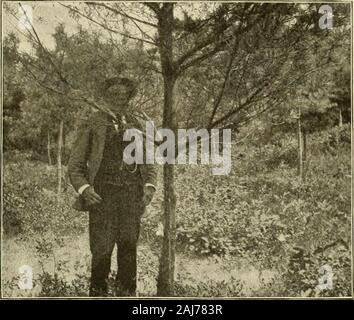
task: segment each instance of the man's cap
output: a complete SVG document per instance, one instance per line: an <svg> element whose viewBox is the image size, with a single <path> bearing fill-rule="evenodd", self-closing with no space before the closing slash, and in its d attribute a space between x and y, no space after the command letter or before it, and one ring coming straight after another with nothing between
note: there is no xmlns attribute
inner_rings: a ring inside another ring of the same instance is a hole
<svg viewBox="0 0 354 320"><path fill-rule="evenodd" d="M104 80L102 86L102 90L103 94L105 92L111 87L118 85L122 85L127 87L130 91L130 95L131 97L135 95L137 90L137 83L133 80L125 77L121 77L117 76L118 77L112 77Z"/></svg>

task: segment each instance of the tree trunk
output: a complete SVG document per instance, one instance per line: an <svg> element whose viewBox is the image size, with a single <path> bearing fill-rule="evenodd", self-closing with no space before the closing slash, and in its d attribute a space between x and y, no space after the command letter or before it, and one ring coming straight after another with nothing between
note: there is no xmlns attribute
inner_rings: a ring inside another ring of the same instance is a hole
<svg viewBox="0 0 354 320"><path fill-rule="evenodd" d="M304 130L302 131L303 143L303 178L306 178L306 174L308 166L307 159L307 134L306 130Z"/></svg>
<svg viewBox="0 0 354 320"><path fill-rule="evenodd" d="M302 137L301 118L301 107L299 103L298 110L298 173L301 180L303 179L303 144Z"/></svg>
<svg viewBox="0 0 354 320"><path fill-rule="evenodd" d="M343 120L342 111L340 107L339 109L339 120L338 124L340 128L343 126Z"/></svg>
<svg viewBox="0 0 354 320"><path fill-rule="evenodd" d="M336 132L336 145L338 149L340 142L340 129L341 129L343 125L343 121L342 112L340 108L339 107L338 120L338 130Z"/></svg>
<svg viewBox="0 0 354 320"><path fill-rule="evenodd" d="M63 126L62 139L62 159L64 156L64 164L65 166L65 162L66 146L66 135L64 127Z"/></svg>
<svg viewBox="0 0 354 320"><path fill-rule="evenodd" d="M174 279L175 257L175 239L176 235L175 216L175 212L176 200L174 188L174 164L164 164L163 172L164 186L164 230L163 245L160 260L159 273L157 281L157 296L170 296L174 294ZM163 121L163 128L168 128L175 131L173 112L174 100L174 89L176 81L176 74L173 59L173 40L172 36L173 18L173 3L164 3L158 16L159 48L161 60L161 64L164 82L164 98Z"/></svg>
<svg viewBox="0 0 354 320"><path fill-rule="evenodd" d="M50 132L50 130L48 130L47 135L47 149L48 161L48 165L51 166L52 166L51 148Z"/></svg>
<svg viewBox="0 0 354 320"><path fill-rule="evenodd" d="M60 195L62 190L62 154L63 134L63 127L64 125L63 120L60 120L58 137L58 141L57 160L57 191L58 199Z"/></svg>

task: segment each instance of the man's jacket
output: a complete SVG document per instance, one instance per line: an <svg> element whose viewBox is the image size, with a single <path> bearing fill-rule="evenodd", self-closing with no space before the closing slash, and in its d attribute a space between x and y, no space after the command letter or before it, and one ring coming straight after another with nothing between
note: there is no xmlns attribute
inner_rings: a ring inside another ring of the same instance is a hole
<svg viewBox="0 0 354 320"><path fill-rule="evenodd" d="M70 181L77 193L81 186L88 184L93 185L102 160L105 143L107 126L107 121L110 121L108 117L102 112L95 112L87 121L82 124L78 131L76 140L72 149L68 165L68 173ZM157 169L155 165L139 164L137 166L139 171L144 185L147 183L156 186ZM83 198L79 195L73 207L80 211L87 211ZM140 130L144 127L144 117L140 118L134 117L134 123L130 126Z"/></svg>

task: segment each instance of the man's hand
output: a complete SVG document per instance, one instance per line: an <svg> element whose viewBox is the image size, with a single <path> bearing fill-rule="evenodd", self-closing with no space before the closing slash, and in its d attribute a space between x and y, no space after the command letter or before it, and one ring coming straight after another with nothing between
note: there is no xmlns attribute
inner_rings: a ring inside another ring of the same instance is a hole
<svg viewBox="0 0 354 320"><path fill-rule="evenodd" d="M91 206L92 205L99 204L102 200L102 198L95 192L93 187L91 186L89 187L88 187L83 191L82 195L84 198L87 204L87 205Z"/></svg>
<svg viewBox="0 0 354 320"><path fill-rule="evenodd" d="M149 185L145 185L144 188L143 202L145 206L149 205L153 197L155 192L155 188L153 186Z"/></svg>

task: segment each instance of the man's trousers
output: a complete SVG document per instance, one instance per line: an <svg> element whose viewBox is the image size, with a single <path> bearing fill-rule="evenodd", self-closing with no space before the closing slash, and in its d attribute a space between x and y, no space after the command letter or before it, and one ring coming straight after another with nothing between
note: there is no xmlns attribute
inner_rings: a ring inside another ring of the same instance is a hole
<svg viewBox="0 0 354 320"><path fill-rule="evenodd" d="M111 184L99 183L95 183L95 191L100 195L103 200L100 204L92 206L89 212L89 225L90 247L92 255L90 292L90 296L103 296L107 295L107 282L111 266L111 259L113 248L117 243L117 261L118 269L115 281L116 296L136 295L137 255L137 244L139 236L140 224L141 217L145 209L142 199L143 195L143 190L141 185L130 185L118 186Z"/></svg>

